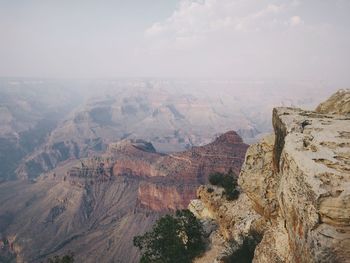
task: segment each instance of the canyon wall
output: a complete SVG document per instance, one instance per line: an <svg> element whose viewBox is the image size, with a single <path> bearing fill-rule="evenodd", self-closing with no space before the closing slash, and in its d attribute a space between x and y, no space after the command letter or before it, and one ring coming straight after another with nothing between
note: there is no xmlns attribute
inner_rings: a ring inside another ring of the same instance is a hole
<svg viewBox="0 0 350 263"><path fill-rule="evenodd" d="M224 262L225 254L229 253L228 248L229 241L235 240L239 244L244 237L254 232L260 233L262 239L255 249L253 263L288 262L350 262L350 127L349 110L345 107L349 102L350 91L339 91L314 111L308 111L292 108L274 108L272 120L274 129L274 135L269 135L249 148L239 178L239 184L242 192L238 200L229 202L223 198L218 189L207 191L213 186L204 186L198 189L198 200L192 202L189 207L203 220L213 219L218 225L218 230L211 235L218 234L224 239L219 248L214 241L208 252L196 262L209 262L213 259ZM200 215L201 210L209 210L205 215ZM215 248L217 253L211 254Z"/></svg>

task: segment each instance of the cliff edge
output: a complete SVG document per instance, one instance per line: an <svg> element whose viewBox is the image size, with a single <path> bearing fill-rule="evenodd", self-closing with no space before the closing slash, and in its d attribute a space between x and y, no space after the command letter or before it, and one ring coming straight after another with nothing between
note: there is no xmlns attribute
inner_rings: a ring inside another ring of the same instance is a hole
<svg viewBox="0 0 350 263"><path fill-rule="evenodd" d="M239 178L239 184L242 192L238 200L231 202L224 201L217 190L207 191L212 186L203 186L197 192L199 200L190 203L190 209L197 212L198 216L203 219L212 218L218 225L217 233L226 241L220 244L220 250L212 243L208 252L196 262L227 262L224 255L228 250L230 242L242 243L242 239L254 232L260 233L262 237L254 252L254 263L276 262L350 262L350 121L347 108L350 90L338 92L314 111L307 111L295 108L274 108L272 120L275 132L249 148ZM209 259L210 250L220 251ZM198 207L206 211L205 215L198 213Z"/></svg>

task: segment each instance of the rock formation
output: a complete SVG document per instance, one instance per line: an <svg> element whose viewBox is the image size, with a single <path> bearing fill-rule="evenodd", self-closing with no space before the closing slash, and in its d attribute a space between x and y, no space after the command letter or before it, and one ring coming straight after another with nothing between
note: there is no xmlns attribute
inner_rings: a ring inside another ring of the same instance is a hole
<svg viewBox="0 0 350 263"><path fill-rule="evenodd" d="M191 204L189 209L207 211L206 216L202 216L197 212L198 217L210 217L215 219L219 226L219 233L226 241L233 240L239 241L243 237L253 231L257 231L264 235L262 240L255 250L253 263L274 262L350 262L350 120L348 116L339 114L347 113L346 107L349 101L350 91L340 91L318 107L316 112L292 108L274 108L273 113L273 125L275 133L263 139L258 143L253 145L248 149L239 179L239 183L242 193L237 201L231 202L224 201L216 191L208 191L208 186L199 188L198 193L201 204L201 209ZM210 262L205 254L198 262ZM220 253L215 256L217 261L224 258ZM222 251L226 251L224 244Z"/></svg>
<svg viewBox="0 0 350 263"><path fill-rule="evenodd" d="M329 114L340 114L344 115L346 114L350 115L350 94L349 90L339 90L327 100L319 105L316 109L316 112L320 113Z"/></svg>

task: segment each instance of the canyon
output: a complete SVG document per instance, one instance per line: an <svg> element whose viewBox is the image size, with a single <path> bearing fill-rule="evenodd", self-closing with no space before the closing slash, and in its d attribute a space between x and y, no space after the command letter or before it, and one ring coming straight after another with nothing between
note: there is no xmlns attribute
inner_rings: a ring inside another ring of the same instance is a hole
<svg viewBox="0 0 350 263"><path fill-rule="evenodd" d="M318 84L314 90L315 83L284 83L277 94L273 89L279 83L264 81L209 81L203 80L193 81L150 79L100 80L73 80L2 78L0 82L0 163L0 180L33 179L53 169L61 163L74 159L86 158L105 151L109 144L125 139L134 140L140 139L150 142L158 152L167 153L184 151L194 146L200 146L210 143L217 135L229 130L236 130L246 143L256 142L259 137L271 131L270 112L274 106L291 106L314 107L318 101L330 92Z"/></svg>
<svg viewBox="0 0 350 263"><path fill-rule="evenodd" d="M287 106L302 105L315 107L315 92L276 96L268 89L251 91L250 84L238 83L247 87L232 94L231 85L226 83L214 93L206 93L206 89L212 90L213 82L201 82L199 92L187 91L188 85L163 81L129 81L67 82L24 80L10 81L0 80L5 89L0 90L0 143L1 147L0 158L0 261L5 258L19 262L41 262L52 256L73 251L78 262L138 262L139 254L132 244L133 237L149 230L156 220L163 215L187 207L203 221L210 242L208 251L195 262L220 262L236 249L244 238L256 232L263 238L255 251L255 262L341 262L347 258L348 223L349 110L349 90L339 91L313 111L303 110L293 107L278 107L273 110L274 135L262 136L269 132L272 105ZM222 188L208 185L208 175L214 172L226 173L231 170L239 176L241 196L235 201L225 200ZM72 86L81 86L82 91L70 92ZM47 91L46 86L65 88ZM21 92L23 87L28 87L27 92ZM245 142L253 143L249 148Z"/></svg>
<svg viewBox="0 0 350 263"><path fill-rule="evenodd" d="M52 255L66 253L73 251L78 262L125 262L137 262L139 255L132 243L133 236L146 232L161 215L187 207L191 199L195 199L197 186L208 182L209 173L234 171L238 174L243 163L247 146L236 132L230 131L219 136L211 143L203 146L193 147L187 151L170 154L157 153L151 144L142 140L124 140L110 144L104 152L91 157L66 161L34 180L22 180L0 184L0 207L1 237L6 239L12 247L11 251L16 257L17 262L39 262Z"/></svg>

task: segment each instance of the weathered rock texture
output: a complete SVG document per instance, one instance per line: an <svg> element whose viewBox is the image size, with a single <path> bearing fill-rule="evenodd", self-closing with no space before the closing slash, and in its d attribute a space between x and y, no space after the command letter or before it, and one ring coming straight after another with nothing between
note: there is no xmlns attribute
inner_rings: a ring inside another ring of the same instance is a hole
<svg viewBox="0 0 350 263"><path fill-rule="evenodd" d="M244 167L243 165L239 180L240 185L251 200L255 210L267 217L271 217L275 215L278 204L276 196L276 190L277 186L276 176L273 170L273 157L274 143L275 139L274 135L268 135L258 143L250 146L247 152Z"/></svg>
<svg viewBox="0 0 350 263"><path fill-rule="evenodd" d="M350 120L348 116L340 114L348 113L346 109L349 99L349 91L340 91L323 104L319 106L316 112L292 108L274 108L273 113L273 123L275 134L262 139L259 143L252 145L248 150L238 183L244 192L237 201L224 205L220 197L213 193L209 194L199 188L198 194L204 207L197 210L210 211L210 217L214 218L219 225L220 234L227 240L237 239L237 235L246 235L242 229L249 227L246 223L249 218L261 223L255 229L264 233L262 240L255 250L254 263L289 262L350 262ZM233 214L240 214L240 210L245 212L239 216L232 217ZM197 262L209 262L204 258ZM203 217L198 211L196 216ZM335 113L326 114L320 112ZM193 204L191 209L195 210Z"/></svg>
<svg viewBox="0 0 350 263"><path fill-rule="evenodd" d="M283 220L288 234L290 254L292 262L345 262L350 260L350 166L349 158L350 154L350 120L346 117L335 115L321 115L317 113L304 111L298 109L278 108L273 111L273 121L276 137L273 156L277 182L277 198L279 205L279 220Z"/></svg>
<svg viewBox="0 0 350 263"><path fill-rule="evenodd" d="M223 189L219 187L206 185L198 188L197 193L198 199L192 200L188 207L191 212L204 223L204 226L213 220L218 226L218 227L209 233L209 243L207 251L200 257L195 260L195 263L202 263L225 262L225 257L229 256L232 252L237 249L239 244L242 242L242 238L249 235L254 231L261 233L265 230L266 220L253 209L252 204L247 195L242 193L238 199L234 201L227 201L223 194ZM231 243L231 241L235 241L235 243Z"/></svg>
<svg viewBox="0 0 350 263"><path fill-rule="evenodd" d="M348 89L346 90L340 90L333 95L327 100L319 105L316 109L316 112L320 113L329 114L341 114L345 115L346 114L350 115L350 90Z"/></svg>

